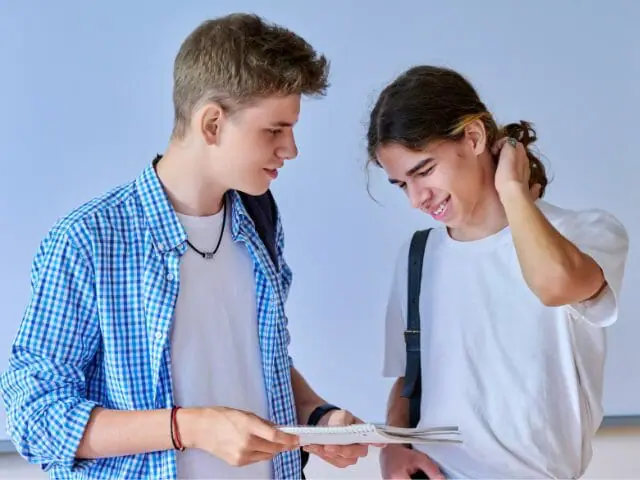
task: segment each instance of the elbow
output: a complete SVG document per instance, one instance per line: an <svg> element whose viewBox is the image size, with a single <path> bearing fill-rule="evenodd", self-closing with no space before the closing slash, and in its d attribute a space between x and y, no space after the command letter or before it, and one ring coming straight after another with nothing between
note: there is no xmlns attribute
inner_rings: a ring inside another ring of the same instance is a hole
<svg viewBox="0 0 640 480"><path fill-rule="evenodd" d="M6 431L9 436L9 440L18 454L24 459L31 463L35 463L31 454L29 447L29 437L28 433L29 425L29 417L24 415L25 405L18 403L12 384L8 383L8 374L4 373L0 378L0 391L5 409L6 415Z"/></svg>
<svg viewBox="0 0 640 480"><path fill-rule="evenodd" d="M75 452L81 438L85 422L95 404L68 394L59 396L49 393L39 395L32 391L6 396L5 401L7 409L7 426L11 441L18 454L30 463L42 465L46 470L56 467L65 467L72 470L82 466L82 462L78 462L75 457Z"/></svg>
<svg viewBox="0 0 640 480"><path fill-rule="evenodd" d="M572 303L572 302L567 300L560 292L551 290L552 291L546 291L546 289L540 293L535 293L543 305L547 307L560 307Z"/></svg>
<svg viewBox="0 0 640 480"><path fill-rule="evenodd" d="M543 305L550 307L557 307L563 305L566 297L566 293L570 288L570 276L567 270L563 268L547 268L535 276L527 278L527 283L530 289Z"/></svg>
<svg viewBox="0 0 640 480"><path fill-rule="evenodd" d="M43 404L26 386L18 372L10 370L0 377L0 388L6 413L6 427L10 440L18 454L30 463L42 463L44 459L38 452L39 442L45 442L50 439L42 439L39 426L42 416Z"/></svg>
<svg viewBox="0 0 640 480"><path fill-rule="evenodd" d="M559 307L572 304L583 301L594 296L597 292L601 290L605 280L603 273L598 266L597 270L589 271L582 269L558 269L538 278L536 282L530 282L530 287L533 292L538 298L542 304L548 307Z"/></svg>
<svg viewBox="0 0 640 480"><path fill-rule="evenodd" d="M7 430L11 442L17 453L28 462L34 464L42 464L48 460L38 453L38 447L35 441L34 436L31 432L35 429L33 415L20 413L28 410L25 406L24 408L18 407L11 408L7 404Z"/></svg>
<svg viewBox="0 0 640 480"><path fill-rule="evenodd" d="M76 413L82 410L91 411L91 404L87 402L79 402L74 406L70 406L71 401L67 400L55 405L36 402L32 405L26 405L24 410L19 413L8 414L8 422L11 426L10 431L11 439L18 453L30 463L41 465L46 472L53 468L61 469L67 472L75 472L90 466L94 461L87 459L80 459L75 456L82 434L76 434L82 425L74 417Z"/></svg>
<svg viewBox="0 0 640 480"><path fill-rule="evenodd" d="M74 469L78 467L75 454L91 412L97 403L85 398L82 394L82 371L70 365L56 364L42 357L32 354L27 348L14 346L9 369L0 376L0 388L6 411L8 432L14 446L19 454L30 463L42 465L45 469L58 468Z"/></svg>

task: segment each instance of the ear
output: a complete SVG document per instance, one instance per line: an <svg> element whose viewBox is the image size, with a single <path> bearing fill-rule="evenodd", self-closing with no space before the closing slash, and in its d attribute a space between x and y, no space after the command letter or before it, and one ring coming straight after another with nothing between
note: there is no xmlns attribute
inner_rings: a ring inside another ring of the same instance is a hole
<svg viewBox="0 0 640 480"><path fill-rule="evenodd" d="M483 122L479 120L474 120L465 127L465 138L470 144L476 156L482 155L487 147L487 143L486 129Z"/></svg>
<svg viewBox="0 0 640 480"><path fill-rule="evenodd" d="M214 145L219 142L221 125L225 117L225 113L222 107L217 103L206 103L196 114L195 123L198 131L207 145Z"/></svg>

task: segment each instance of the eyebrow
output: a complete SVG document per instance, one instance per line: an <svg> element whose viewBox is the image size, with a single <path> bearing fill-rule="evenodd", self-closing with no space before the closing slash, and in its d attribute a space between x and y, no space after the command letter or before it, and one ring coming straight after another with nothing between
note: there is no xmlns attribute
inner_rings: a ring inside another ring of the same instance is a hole
<svg viewBox="0 0 640 480"><path fill-rule="evenodd" d="M420 161L406 172L406 176L409 177L413 176L420 170L427 165L435 160L433 157L429 157ZM389 181L392 184L402 183L400 180L390 178Z"/></svg>

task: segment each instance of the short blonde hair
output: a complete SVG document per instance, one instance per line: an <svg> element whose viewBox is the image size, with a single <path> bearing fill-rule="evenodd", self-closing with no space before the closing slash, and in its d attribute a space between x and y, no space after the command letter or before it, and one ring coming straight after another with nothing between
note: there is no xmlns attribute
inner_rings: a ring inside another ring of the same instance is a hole
<svg viewBox="0 0 640 480"><path fill-rule="evenodd" d="M174 126L172 135L179 138L185 135L193 112L207 102L217 102L224 108L232 112L239 107L256 99L277 95L299 94L304 95L324 95L328 87L329 62L324 55L319 55L307 41L284 27L268 23L256 15L236 13L203 22L184 40L175 58L173 80Z"/></svg>

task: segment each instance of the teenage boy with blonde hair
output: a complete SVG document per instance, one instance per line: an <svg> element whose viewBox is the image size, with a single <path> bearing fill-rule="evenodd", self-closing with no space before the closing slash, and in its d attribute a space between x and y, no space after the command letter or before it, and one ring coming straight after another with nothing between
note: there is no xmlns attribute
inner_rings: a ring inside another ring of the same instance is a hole
<svg viewBox="0 0 640 480"><path fill-rule="evenodd" d="M295 33L251 15L235 14L204 22L185 39L174 62L174 92L175 122L170 145L136 179L88 202L60 220L42 242L33 265L31 298L12 350L9 367L0 380L12 440L22 456L48 470L53 478L300 478L302 462L297 437L283 433L274 426L300 423L347 424L357 421L350 413L328 404L311 389L290 362L285 304L292 276L283 256L283 229L269 187L286 161L298 155L292 130L298 119L302 95L324 95L328 85L328 61ZM364 445L332 448L314 447L313 452L338 467L350 465L367 452Z"/></svg>

